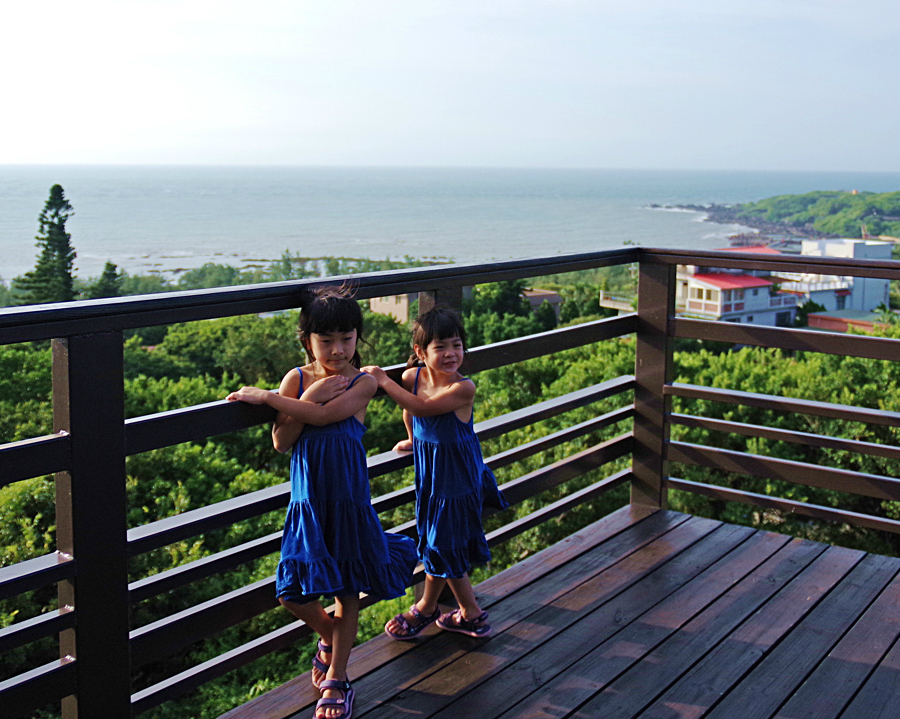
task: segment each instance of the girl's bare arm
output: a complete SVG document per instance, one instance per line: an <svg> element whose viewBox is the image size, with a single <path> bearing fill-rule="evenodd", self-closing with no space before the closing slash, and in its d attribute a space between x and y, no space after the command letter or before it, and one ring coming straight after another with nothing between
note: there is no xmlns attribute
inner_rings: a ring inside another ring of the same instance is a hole
<svg viewBox="0 0 900 719"><path fill-rule="evenodd" d="M383 371L376 367L365 367L364 370L371 373L376 379L380 387L400 406L414 416L424 417L450 413L471 406L474 402L476 389L474 383L470 381L459 381L438 390L429 397L415 394L391 380ZM411 378L415 373L415 368L404 371L403 384L407 386Z"/></svg>
<svg viewBox="0 0 900 719"><path fill-rule="evenodd" d="M280 413L303 423L320 426L340 421L354 415L358 415L364 412L377 387L375 380L366 376L359 378L352 388L324 404L319 404L304 398L297 399L254 387L245 387L228 395L228 401L242 401L254 404L265 404L275 409Z"/></svg>

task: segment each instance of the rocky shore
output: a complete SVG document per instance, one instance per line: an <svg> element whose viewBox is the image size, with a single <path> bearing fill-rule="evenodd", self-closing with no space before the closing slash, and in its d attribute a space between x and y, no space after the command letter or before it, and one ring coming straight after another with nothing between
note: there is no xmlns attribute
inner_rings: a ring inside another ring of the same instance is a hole
<svg viewBox="0 0 900 719"><path fill-rule="evenodd" d="M829 238L838 236L818 231L809 224L801 225L771 221L760 218L750 217L741 214L741 206L713 204L703 205L681 205L673 206L650 204L649 208L700 212L705 215L704 221L720 224L738 224L758 230L758 234L743 234L733 235L728 238L733 245L755 244L762 244L771 239L795 238L799 240L805 238Z"/></svg>

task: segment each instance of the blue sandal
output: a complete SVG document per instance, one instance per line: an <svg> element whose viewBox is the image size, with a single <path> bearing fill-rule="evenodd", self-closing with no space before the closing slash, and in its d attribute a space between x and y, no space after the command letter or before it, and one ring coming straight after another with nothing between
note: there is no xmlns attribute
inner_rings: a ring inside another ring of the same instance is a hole
<svg viewBox="0 0 900 719"><path fill-rule="evenodd" d="M404 634L395 633L388 629L389 621L385 626L385 633L393 639L401 641L415 638L426 628L440 617L440 610L436 608L433 614L426 616L421 613L414 604L409 611L417 621L416 625L412 625L403 617L402 613L395 616L394 621L398 623L405 632Z"/></svg>
<svg viewBox="0 0 900 719"><path fill-rule="evenodd" d="M491 636L492 631L491 626L487 623L488 613L484 612L473 620L465 620L460 609L441 615L436 624L441 628L447 631L464 634L471 637L479 638Z"/></svg>
<svg viewBox="0 0 900 719"><path fill-rule="evenodd" d="M336 719L350 719L352 715L352 708L354 697L354 693L348 680L336 680L330 679L321 681L319 689L322 691L329 689L339 690L343 693L343 697L323 697L317 701L314 718L319 719L319 710L330 708L341 709L343 713Z"/></svg>
<svg viewBox="0 0 900 719"><path fill-rule="evenodd" d="M323 675L327 673L329 666L322 661L319 657L319 652L326 654L332 654L332 647L324 643L320 637L317 644L317 650L312 659L312 664L313 668L323 673ZM320 689L321 679L318 684L313 676L312 681L313 685L316 689Z"/></svg>

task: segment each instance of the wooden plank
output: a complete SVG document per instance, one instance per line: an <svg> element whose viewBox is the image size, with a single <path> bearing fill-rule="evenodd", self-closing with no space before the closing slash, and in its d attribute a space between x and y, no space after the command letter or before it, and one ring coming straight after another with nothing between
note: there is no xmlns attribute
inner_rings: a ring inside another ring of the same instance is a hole
<svg viewBox="0 0 900 719"><path fill-rule="evenodd" d="M592 524L479 584L476 588L479 601L485 609L490 609L506 597L518 591L532 582L623 532L641 525L643 535L654 532L662 533L676 524L685 522L689 517L680 514L626 506ZM299 711L306 711L320 696L311 688L309 671L283 685L223 715L221 719L282 719ZM353 649L349 667L350 677L361 677L417 647L416 643L393 641L383 634ZM422 639L430 637L434 633L431 629Z"/></svg>
<svg viewBox="0 0 900 719"><path fill-rule="evenodd" d="M708 719L722 719L739 716L743 719L769 719L802 683L821 660L834 646L843 634L897 573L900 559L867 555L800 623L796 628L753 668L740 684L707 714Z"/></svg>
<svg viewBox="0 0 900 719"><path fill-rule="evenodd" d="M558 686L567 684L570 671L578 677L574 691L564 690L562 698L564 702L576 696L587 675L582 665L584 657L596 655L597 644L611 648L601 661L607 670L620 661L635 661L635 648L646 642L657 643L673 632L694 614L788 542L785 536L754 531L746 527L724 526L595 611L582 613L582 617L567 627L551 635L531 653L515 655L516 650L531 643L532 618L510 631L502 640L510 639L513 659L502 673L496 674L434 717L444 719L455 716L498 716L514 704L513 717L533 710L540 704L558 709L564 706L554 695ZM541 699L551 699L550 705L528 701L524 709L519 702L540 687ZM499 653L493 642L487 649L492 656ZM702 591L696 588L703 577Z"/></svg>
<svg viewBox="0 0 900 719"><path fill-rule="evenodd" d="M600 644L555 680L547 684L509 712L508 716L549 716L561 710L573 711L593 698L602 697L603 715L628 716L651 700L665 685L662 674L682 671L690 664L689 652L707 650L709 638L725 635L747 614L753 612L825 550L824 545L760 533L770 548L755 561L752 555L762 540L750 544L743 553L734 552L723 558L720 566L693 581L619 633ZM585 632L592 635L598 631L592 616ZM652 590L642 584L638 590Z"/></svg>
<svg viewBox="0 0 900 719"><path fill-rule="evenodd" d="M776 714L776 719L791 719L795 717L808 716L818 719L836 719L853 698L858 690L895 642L900 632L900 580L896 576L894 581L885 589L868 610L841 640L832 652L816 668L814 673ZM895 703L894 712L895 717L898 709ZM900 686L895 677L894 686Z"/></svg>
<svg viewBox="0 0 900 719"><path fill-rule="evenodd" d="M712 541L694 552L687 551L721 526L718 522L692 518L644 547L641 551L631 552L613 564L587 572L579 571L565 583L555 573L538 584L533 584L504 603L496 618L491 617L496 635L473 649L471 640L459 635L443 633L408 657L401 675L409 678L399 686L395 686L399 663L379 689L383 692L387 682L400 692L372 711L368 717L390 719L403 715L430 716L451 705L453 716L466 716L457 712L453 703L476 686L501 670L523 653L534 649L549 636L578 621L580 617L620 595L645 577L666 564L680 565L680 570L667 573L668 581L677 584L681 573L690 573L691 563L701 563L706 567L711 560ZM372 682L361 683L361 709L368 710L375 698L368 688ZM616 603L620 612L634 611L633 606L641 597L641 593L629 593L628 599ZM549 588L558 595L543 599L543 606L536 605ZM443 666L445 671L423 671L423 661L431 667ZM682 561L672 562L672 558L684 553ZM451 669L447 660L454 648ZM514 634L504 635L513 627L518 628Z"/></svg>
<svg viewBox="0 0 900 719"><path fill-rule="evenodd" d="M830 546L745 622L726 637L699 662L694 664L684 676L641 713L641 719L672 719L676 717L700 717L737 683L773 646L790 632L796 625L864 556L862 552Z"/></svg>
<svg viewBox="0 0 900 719"><path fill-rule="evenodd" d="M895 642L893 647L869 678L842 715L842 719L895 719L897 715L897 708L900 703L900 683L897 678L900 674L900 642Z"/></svg>

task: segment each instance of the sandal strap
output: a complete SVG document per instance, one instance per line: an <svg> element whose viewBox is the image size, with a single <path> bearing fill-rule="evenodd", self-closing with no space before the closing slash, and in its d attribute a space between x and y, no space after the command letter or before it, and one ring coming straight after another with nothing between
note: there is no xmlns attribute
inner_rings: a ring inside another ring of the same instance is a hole
<svg viewBox="0 0 900 719"><path fill-rule="evenodd" d="M320 691L327 689L334 689L346 692L352 688L349 680L343 680L327 679L322 681L319 687Z"/></svg>
<svg viewBox="0 0 900 719"><path fill-rule="evenodd" d="M333 649L332 646L328 645L323 642L321 638L319 638L317 644L317 649L325 653L332 653Z"/></svg>

